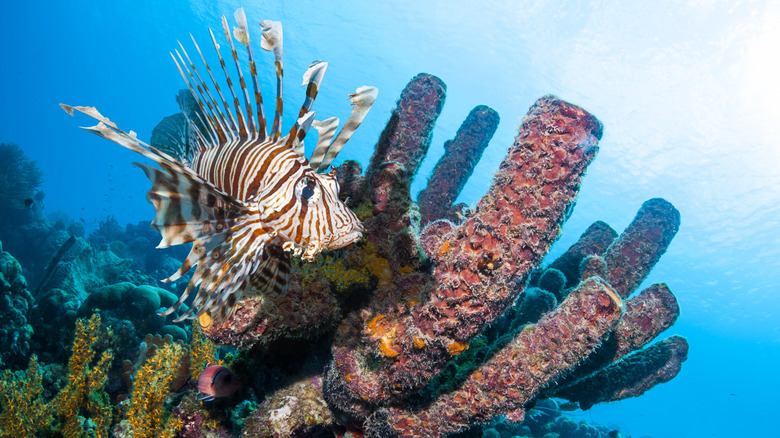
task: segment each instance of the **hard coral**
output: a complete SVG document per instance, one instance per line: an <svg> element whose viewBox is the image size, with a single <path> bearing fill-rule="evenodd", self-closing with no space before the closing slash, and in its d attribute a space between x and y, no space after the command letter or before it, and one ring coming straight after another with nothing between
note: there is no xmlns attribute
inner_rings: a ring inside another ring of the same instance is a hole
<svg viewBox="0 0 780 438"><path fill-rule="evenodd" d="M164 410L164 403L169 393L174 389L173 384L179 374L179 368L187 353L186 349L178 343L169 342L157 350L135 374L133 380L133 390L131 394L126 419L128 425L127 429L129 436L141 438L151 438L165 436L173 437L179 424L171 418L170 413Z"/></svg>
<svg viewBox="0 0 780 438"><path fill-rule="evenodd" d="M86 415L94 424L94 434L98 437L109 437L109 428L113 419L113 408L104 389L108 378L108 373L113 357L112 349L106 349L98 356L97 348L100 343L106 341L101 339L105 334L101 325L101 320L98 315L94 315L87 321L81 320L77 321L71 356L68 365L68 380L67 384L55 399L56 415L60 422L59 430L66 436L79 436L83 430L81 422L82 415ZM107 334L110 339L110 328Z"/></svg>
<svg viewBox="0 0 780 438"><path fill-rule="evenodd" d="M28 322L28 313L34 302L33 298L27 287L27 282L22 273L22 268L13 256L3 251L0 245L0 368L17 369L24 367L24 363L30 352L30 343L33 332L32 326Z"/></svg>

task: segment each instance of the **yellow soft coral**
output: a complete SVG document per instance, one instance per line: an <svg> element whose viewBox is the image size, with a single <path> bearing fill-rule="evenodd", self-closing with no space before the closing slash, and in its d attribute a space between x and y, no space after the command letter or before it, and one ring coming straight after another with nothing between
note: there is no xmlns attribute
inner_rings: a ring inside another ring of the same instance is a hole
<svg viewBox="0 0 780 438"><path fill-rule="evenodd" d="M101 320L99 315L95 314L85 324L84 320L77 320L71 356L68 365L68 382L52 402L56 407L56 415L60 421L59 431L67 438L83 436L84 432L79 415L85 414L89 416L96 425L94 435L99 438L108 437L113 411L112 406L104 389L107 382L107 376L113 357L112 349L104 351L96 363L91 365L97 353L94 348L99 339L98 335L101 331ZM109 328L108 335L112 334Z"/></svg>
<svg viewBox="0 0 780 438"><path fill-rule="evenodd" d="M171 342L156 350L155 354L135 373L127 416L132 436L136 438L152 438L170 434L176 429L175 422L169 422L171 414L164 409L164 402L171 389L171 385L178 376L181 363L187 355L187 350L180 344Z"/></svg>
<svg viewBox="0 0 780 438"><path fill-rule="evenodd" d="M24 375L15 374L6 369L0 379L0 406L4 407L0 415L0 437L27 438L34 438L40 433L49 429L53 421L53 408L51 403L45 403L41 395L42 389L42 378L36 356L32 355L30 359L28 369Z"/></svg>
<svg viewBox="0 0 780 438"><path fill-rule="evenodd" d="M190 377L195 381L197 381L202 371L210 364L222 364L222 361L217 361L217 347L212 341L205 337L201 328L199 322L193 322L192 327L192 338L189 351L190 359Z"/></svg>

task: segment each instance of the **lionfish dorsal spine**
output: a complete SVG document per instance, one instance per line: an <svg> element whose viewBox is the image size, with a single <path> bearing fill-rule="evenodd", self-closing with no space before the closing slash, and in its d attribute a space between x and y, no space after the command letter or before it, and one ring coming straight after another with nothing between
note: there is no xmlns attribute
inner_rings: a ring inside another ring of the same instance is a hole
<svg viewBox="0 0 780 438"><path fill-rule="evenodd" d="M296 121L287 141L286 145L294 151L299 148L303 148L303 141L308 131L314 120L317 111L312 111L306 113Z"/></svg>
<svg viewBox="0 0 780 438"><path fill-rule="evenodd" d="M312 117L306 117L310 112L319 90L319 86L327 69L327 63L322 61L314 61L304 74L302 86L308 85L306 92L306 97L298 115L297 121L291 129L288 135L287 145L294 149L301 144L312 122L314 121Z"/></svg>
<svg viewBox="0 0 780 438"><path fill-rule="evenodd" d="M262 31L261 48L267 51L273 51L275 59L275 69L277 84L276 102L274 119L270 135L270 138L273 142L279 140L281 133L281 125L283 110L283 32L281 23L276 21L268 20L262 20L260 24Z"/></svg>
<svg viewBox="0 0 780 438"><path fill-rule="evenodd" d="M314 170L318 169L325 154L330 145L340 121L338 117L332 117L327 119L313 122L312 126L318 131L318 140L310 160L310 165Z"/></svg>
<svg viewBox="0 0 780 438"><path fill-rule="evenodd" d="M248 59L255 97L257 116L257 126L256 131L259 141L264 141L267 137L267 126L264 113L262 94L261 94L256 65L252 50L247 21L243 8L239 8L234 14L238 27L233 29L234 36L245 46L248 55Z"/></svg>
<svg viewBox="0 0 780 438"><path fill-rule="evenodd" d="M256 138L257 134L257 129L254 123L254 113L245 79L240 64L229 26L226 17L222 16L223 29L225 33L225 37L229 44L239 80L239 84L242 92L247 114L246 120L247 132L241 132L242 139L250 135ZM248 39L248 32L243 32L241 28L235 28L233 35L238 35L237 39L240 41ZM235 15L239 14L237 10Z"/></svg>
<svg viewBox="0 0 780 438"><path fill-rule="evenodd" d="M349 98L353 106L349 117L335 139L328 145L319 142L313 153L310 161L312 168L316 171L321 172L327 169L331 164L344 145L351 137L355 131L361 124L376 99L378 92L377 88L369 86L362 86L349 96ZM327 125L326 130L331 128ZM335 125L332 129L335 130Z"/></svg>
<svg viewBox="0 0 780 438"><path fill-rule="evenodd" d="M185 62L178 50L175 50L176 56L172 56L181 75L191 92L201 110L209 121L210 133L212 137L216 136L216 140L213 144L219 144L227 141L227 134L229 130L227 127L228 120L232 122L232 113L228 110L229 119L227 119L220 110L217 103L185 49L179 41L180 47L188 62ZM217 92L221 95L218 85L217 86ZM206 64L207 71L211 74L210 70ZM187 79L187 75L191 78L192 82ZM196 48L200 52L199 48L196 44ZM197 87L198 93L194 92ZM190 67L186 66L189 62Z"/></svg>
<svg viewBox="0 0 780 438"><path fill-rule="evenodd" d="M202 98L208 103L210 102L209 108L214 111L213 116L215 120L219 121L220 132L217 132L221 142L228 141L228 137L233 137L232 133L237 130L237 123L229 106L223 94L219 83L215 78L211 69L193 35L190 34L191 39L203 63L223 106L225 113L221 111L217 101L211 93L208 86L199 73L195 65L190 58L186 50L180 42L178 43L197 79L198 90ZM209 31L212 37L214 41L213 32ZM197 100L197 95L193 94Z"/></svg>
<svg viewBox="0 0 780 438"><path fill-rule="evenodd" d="M232 79L228 71L226 63L221 54L220 47L216 40L212 31L210 30L212 41L227 83L227 87L230 91L233 101L233 105L238 123L238 130L235 132L242 138L247 138L247 131L244 117L239 100L234 87ZM242 77L240 66L237 61L237 55L229 31L225 31L226 38L230 45L236 64L240 76ZM223 29L227 29L227 20L223 15L222 19Z"/></svg>

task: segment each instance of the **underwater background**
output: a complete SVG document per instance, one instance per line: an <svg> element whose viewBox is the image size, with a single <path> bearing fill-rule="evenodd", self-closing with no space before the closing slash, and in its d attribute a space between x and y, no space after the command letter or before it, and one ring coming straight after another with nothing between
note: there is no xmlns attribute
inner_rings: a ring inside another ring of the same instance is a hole
<svg viewBox="0 0 780 438"><path fill-rule="evenodd" d="M672 331L687 338L691 348L679 376L637 398L602 404L572 414L633 436L672 437L780 436L776 418L780 351L780 144L780 60L780 6L777 2L700 0L644 2L442 1L344 2L270 1L134 1L4 2L0 16L0 143L17 143L42 171L46 214L64 215L82 222L89 233L110 215L121 225L151 220L154 211L144 198L150 182L130 164L136 155L76 128L90 123L68 117L57 104L96 106L108 118L147 141L159 120L179 111L173 96L185 86L169 55L178 40L187 45L190 32L205 46L208 29L243 6L256 35L258 20L271 19L284 23L286 109L296 108L304 95L298 81L313 59L327 60L330 66L315 107L320 115L347 117L347 94L363 84L379 87L379 99L335 164L351 158L365 165L405 83L421 71L436 75L447 84L447 101L434 129L432 145L411 190L416 196L453 133L473 107L484 103L500 113L501 123L458 201L473 205L485 193L528 108L540 96L552 94L587 109L605 125L598 156L588 170L573 213L546 260L557 258L593 221L602 220L621 232L645 200L662 196L676 206L682 216L679 234L644 283L666 282L675 293L682 312ZM256 54L264 96L273 96L270 54ZM283 126L295 122L289 109Z"/></svg>

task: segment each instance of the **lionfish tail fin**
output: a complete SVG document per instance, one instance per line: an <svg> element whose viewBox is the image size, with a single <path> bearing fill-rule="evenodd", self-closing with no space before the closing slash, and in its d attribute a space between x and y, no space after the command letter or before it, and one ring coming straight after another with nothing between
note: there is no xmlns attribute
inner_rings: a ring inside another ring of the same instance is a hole
<svg viewBox="0 0 780 438"><path fill-rule="evenodd" d="M275 141L280 138L281 130L281 122L283 111L283 66L282 62L283 56L283 36L282 25L279 21L265 20L260 22L262 33L261 48L267 51L273 51L275 59L275 69L277 80L277 84L276 105L274 119L270 135L271 140Z"/></svg>
<svg viewBox="0 0 780 438"><path fill-rule="evenodd" d="M366 116L376 99L378 92L377 88L369 86L362 86L349 96L349 98L353 106L350 116L335 139L328 146L323 140L323 133L332 136L336 127L331 119L319 123L314 126L319 131L321 136L319 141L310 161L312 168L319 172L327 170L342 148L360 125ZM334 123L338 125L338 119Z"/></svg>

